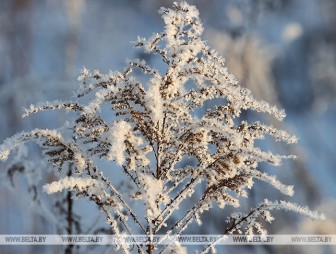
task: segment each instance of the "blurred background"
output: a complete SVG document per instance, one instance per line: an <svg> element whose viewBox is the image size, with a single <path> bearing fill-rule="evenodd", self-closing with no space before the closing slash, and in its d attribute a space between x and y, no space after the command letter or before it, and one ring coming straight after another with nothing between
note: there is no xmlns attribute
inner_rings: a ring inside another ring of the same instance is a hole
<svg viewBox="0 0 336 254"><path fill-rule="evenodd" d="M266 169L277 176L284 183L295 186L295 196L289 200L325 212L328 220L321 222L312 221L289 213L275 213L276 220L268 228L270 234L336 234L336 136L335 131L336 115L336 0L188 0L197 6L205 28L204 37L210 46L219 51L226 59L229 70L240 79L240 84L252 90L255 96L285 109L287 118L281 123L268 119L274 126L285 129L299 137L299 144L289 146L267 143L263 147L284 154L292 153L298 156L298 160L286 162L282 167ZM54 128L64 123L65 115L57 112L40 113L31 117L22 119L23 108L40 101L71 98L73 90L78 87L77 77L83 67L93 70L98 69L102 73L123 68L127 59L142 58L154 65L156 60L132 47L131 42L136 40L137 36L148 37L153 33L162 31L163 23L157 11L160 6L171 6L171 0L0 0L0 142L19 131L37 128ZM36 153L21 151L31 163L32 173L28 178L15 173L11 182L8 177L8 165L0 163L0 234L16 234L55 233L57 220L45 219L51 197L44 202L46 207L36 206L32 201L35 192L29 187L48 182L54 176L46 171L42 161L37 160L41 153L36 148ZM249 246L220 248L219 253L307 253L336 253L336 247ZM216 234L225 231L225 218L230 212L215 209L210 215L204 217L206 228L191 228L191 232ZM245 203L246 207L258 204L265 196L270 199L282 199L281 195L261 182ZM14 253L47 252L42 247L0 247L0 253ZM59 248L49 249L50 253L58 253ZM80 215L85 222L85 213Z"/></svg>

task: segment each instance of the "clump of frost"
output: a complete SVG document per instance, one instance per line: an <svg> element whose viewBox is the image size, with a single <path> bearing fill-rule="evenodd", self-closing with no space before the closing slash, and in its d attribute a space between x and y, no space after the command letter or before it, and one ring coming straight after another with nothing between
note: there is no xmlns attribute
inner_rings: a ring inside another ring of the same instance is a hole
<svg viewBox="0 0 336 254"><path fill-rule="evenodd" d="M160 84L163 78L158 75L155 75L149 82L149 87L148 91L146 95L148 106L152 113L152 118L154 122L156 122L163 118L163 100L161 96L160 89Z"/></svg>
<svg viewBox="0 0 336 254"><path fill-rule="evenodd" d="M157 179L150 175L142 174L140 176L140 181L143 188L138 194L135 199L145 200L143 201L147 203L146 204L147 217L149 221L153 221L155 219L160 215L161 211L160 207L162 203L166 204L169 199L168 200L168 195L166 195L163 189L164 189L164 184L162 180Z"/></svg>
<svg viewBox="0 0 336 254"><path fill-rule="evenodd" d="M116 161L118 165L122 165L124 163L125 159L124 153L126 148L125 143L126 138L131 128L130 124L124 121L119 121L121 122L115 122L113 126L111 128L109 134L108 140L112 145L107 157L110 160L114 160Z"/></svg>
<svg viewBox="0 0 336 254"><path fill-rule="evenodd" d="M91 178L89 178L66 176L64 178L45 185L43 187L44 191L48 193L48 194L52 194L64 190L69 190L76 189L80 191L90 189L95 186L100 186L99 182Z"/></svg>
<svg viewBox="0 0 336 254"><path fill-rule="evenodd" d="M187 249L186 247L175 245L170 245L161 253L164 254L188 254Z"/></svg>

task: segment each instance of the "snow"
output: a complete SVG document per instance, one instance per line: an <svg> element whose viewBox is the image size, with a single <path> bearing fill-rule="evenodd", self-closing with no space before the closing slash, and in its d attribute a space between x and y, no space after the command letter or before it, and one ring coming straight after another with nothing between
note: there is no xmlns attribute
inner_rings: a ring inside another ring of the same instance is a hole
<svg viewBox="0 0 336 254"><path fill-rule="evenodd" d="M75 177L70 176L69 178L68 176L59 180L43 186L43 190L49 194L53 194L57 192L59 192L63 190L71 190L76 189L79 191L87 190L92 188L94 186L99 186L99 182L91 178Z"/></svg>
<svg viewBox="0 0 336 254"><path fill-rule="evenodd" d="M282 209L286 210L291 211L305 215L315 220L324 220L326 219L324 214L320 212L314 211L312 211L306 207L293 203L281 200L282 201L268 201L267 198L264 202L266 206L270 209Z"/></svg>
<svg viewBox="0 0 336 254"><path fill-rule="evenodd" d="M168 197L163 190L164 186L164 185L163 181L155 179L152 175L141 174L139 177L141 183L143 187L143 190L140 190L140 195L137 196L137 199L145 200L143 201L146 202L146 210L148 221L152 221L156 219L161 213L162 212L161 207L161 203L166 204L168 200Z"/></svg>
<svg viewBox="0 0 336 254"><path fill-rule="evenodd" d="M187 253L187 248L185 247L174 245L170 245L161 253L164 254L187 254L188 252Z"/></svg>
<svg viewBox="0 0 336 254"><path fill-rule="evenodd" d="M111 128L109 132L110 133L108 139L108 140L112 145L109 152L108 153L107 158L110 160L114 160L116 161L118 165L122 165L124 163L125 159L124 153L126 148L125 141L129 132L131 128L130 124L124 121L119 121L121 122L115 122Z"/></svg>
<svg viewBox="0 0 336 254"><path fill-rule="evenodd" d="M146 101L148 104L148 108L151 110L152 114L152 118L154 123L158 122L158 121L163 119L163 115L164 110L163 101L160 91L160 89L162 81L162 77L159 75L155 75L149 82L149 87L146 96Z"/></svg>

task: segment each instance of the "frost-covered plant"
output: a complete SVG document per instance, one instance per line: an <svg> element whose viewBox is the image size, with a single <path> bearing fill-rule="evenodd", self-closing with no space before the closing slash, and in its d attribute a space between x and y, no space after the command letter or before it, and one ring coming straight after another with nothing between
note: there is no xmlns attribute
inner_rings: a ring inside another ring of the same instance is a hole
<svg viewBox="0 0 336 254"><path fill-rule="evenodd" d="M106 75L84 69L78 80L82 83L73 100L64 102L57 101L29 107L24 116L46 110L62 109L75 113L62 128L53 130L39 129L20 133L5 141L0 148L0 158L6 160L12 149L30 140L37 142L44 150L44 154L52 166L60 172L61 180L45 185L44 190L50 194L66 189L80 197L87 197L98 206L105 215L107 222L115 234L128 233L142 233L148 235L162 234L172 236L182 234L193 221L201 223L200 215L217 204L221 208L227 206L240 207L240 197L248 197L247 189L252 188L255 179L269 183L285 195L293 196L293 187L284 185L273 176L258 170L259 163L264 162L277 166L284 159L295 157L279 155L264 151L255 145L255 141L270 136L279 141L294 143L297 139L286 132L260 122L249 123L238 118L243 111L248 110L274 115L278 120L284 119L285 113L263 101L256 100L248 89L241 87L233 75L228 72L222 57L208 47L201 37L203 29L197 8L184 2L173 4L173 9L161 8L160 12L165 23L164 32L153 35L150 39L138 38L135 46L159 57L165 65L160 71L139 60L130 61L123 72L111 72ZM245 232L267 234L259 219L262 218L269 222L273 220L270 211L276 209L290 210L305 214L313 218L321 218L319 214L285 201L270 201L266 200L246 214L235 212L227 221L231 223L224 233ZM146 246L136 245L138 253L182 253L186 251L182 246L165 248L150 242ZM124 193L113 183L115 179L106 175L118 175L123 172L133 187ZM222 98L222 104L209 109L202 116L197 113L206 101ZM183 205L195 192L195 188L201 189L202 195L185 211ZM103 171L100 167L101 161L110 163L110 172ZM135 68L145 75L138 80L131 74ZM120 244L120 249L129 254L131 246ZM72 175L68 175L69 164L73 165ZM113 121L107 120L107 108ZM207 246L202 253L207 252L211 246Z"/></svg>

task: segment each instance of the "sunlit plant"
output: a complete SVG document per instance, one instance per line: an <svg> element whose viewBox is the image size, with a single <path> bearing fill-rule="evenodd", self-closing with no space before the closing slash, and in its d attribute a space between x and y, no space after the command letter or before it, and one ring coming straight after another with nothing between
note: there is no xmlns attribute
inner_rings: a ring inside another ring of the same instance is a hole
<svg viewBox="0 0 336 254"><path fill-rule="evenodd" d="M296 137L261 122L249 122L241 120L241 113L248 110L272 115L280 121L285 117L284 111L254 98L249 90L240 86L237 80L227 69L223 58L202 40L203 27L196 7L183 2L173 4L173 9L160 8L165 25L164 32L155 34L149 39L139 38L134 47L143 49L146 53L157 55L165 65L159 70L148 65L142 60L130 61L123 71L103 74L85 69L79 77L81 85L73 100L50 102L29 107L24 116L47 110L65 109L69 114L68 121L61 128L52 130L40 129L19 133L4 142L0 149L0 158L6 161L12 149L30 140L37 142L43 149L44 155L60 176L59 180L45 185L44 190L50 194L69 189L75 196L87 198L96 204L105 215L107 222L115 234L144 234L150 236L157 234L172 236L182 234L194 220L201 225L200 215L217 204L221 208L229 206L239 209L226 220L230 224L223 234L241 233L266 235L266 231L261 223L262 219L270 223L273 219L270 212L275 209L291 210L315 218L321 218L320 214L286 201L270 201L266 199L258 206L245 213L239 212L240 197L248 197L248 189L252 189L256 179L269 183L285 195L293 196L293 186L285 186L273 176L259 170L258 165L262 162L278 166L283 159L295 158L291 155L280 155L265 151L255 145L255 141L264 139L266 135L290 144L297 141ZM125 181L132 182L132 187L125 191L119 190L99 167L100 161L111 162L112 175L125 174ZM179 246L159 246L150 241L147 245L136 245L137 253L187 253L186 248ZM222 102L200 114L203 103L216 100ZM196 201L185 211L181 205L194 195ZM108 107L112 121L107 121L101 110ZM121 250L125 253L131 253L130 246L120 243ZM136 68L145 75L140 78L131 75ZM206 246L202 253L207 253L212 246ZM201 191L194 192L196 187Z"/></svg>

